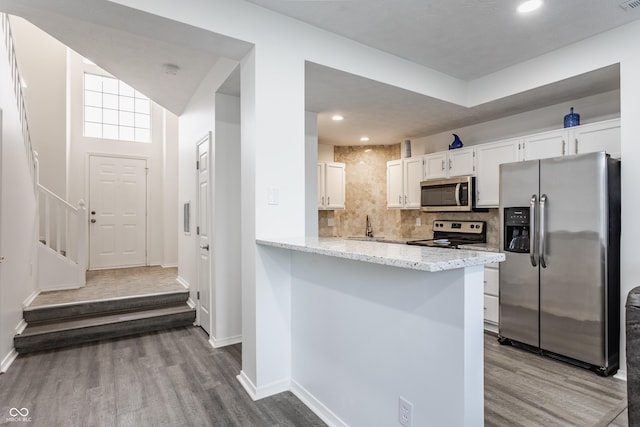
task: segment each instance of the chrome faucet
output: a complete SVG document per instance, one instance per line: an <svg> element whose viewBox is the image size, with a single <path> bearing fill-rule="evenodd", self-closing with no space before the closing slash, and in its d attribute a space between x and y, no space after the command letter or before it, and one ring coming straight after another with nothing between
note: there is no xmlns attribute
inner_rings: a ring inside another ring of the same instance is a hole
<svg viewBox="0 0 640 427"><path fill-rule="evenodd" d="M366 228L365 233L366 237L373 237L373 234L371 225L368 214L366 217Z"/></svg>

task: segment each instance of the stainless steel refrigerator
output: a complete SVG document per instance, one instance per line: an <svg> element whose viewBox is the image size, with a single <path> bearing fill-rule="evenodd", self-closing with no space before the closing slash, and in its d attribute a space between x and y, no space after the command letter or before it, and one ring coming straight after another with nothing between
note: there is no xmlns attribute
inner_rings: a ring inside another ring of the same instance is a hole
<svg viewBox="0 0 640 427"><path fill-rule="evenodd" d="M507 259L500 264L499 281L499 339L501 343L515 345L590 369L602 375L615 374L619 364L619 253L620 227L620 162L610 158L603 152L505 164L500 167L501 248Z"/></svg>

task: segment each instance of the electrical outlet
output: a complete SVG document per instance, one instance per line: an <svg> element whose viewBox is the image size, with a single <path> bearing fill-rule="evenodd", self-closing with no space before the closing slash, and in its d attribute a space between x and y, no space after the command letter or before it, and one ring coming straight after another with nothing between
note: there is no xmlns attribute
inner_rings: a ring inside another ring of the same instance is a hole
<svg viewBox="0 0 640 427"><path fill-rule="evenodd" d="M416 219L416 226L421 226L422 220L421 222L421 218L419 215Z"/></svg>
<svg viewBox="0 0 640 427"><path fill-rule="evenodd" d="M399 398L399 422L402 426L407 427L412 427L413 409L413 404L401 396Z"/></svg>

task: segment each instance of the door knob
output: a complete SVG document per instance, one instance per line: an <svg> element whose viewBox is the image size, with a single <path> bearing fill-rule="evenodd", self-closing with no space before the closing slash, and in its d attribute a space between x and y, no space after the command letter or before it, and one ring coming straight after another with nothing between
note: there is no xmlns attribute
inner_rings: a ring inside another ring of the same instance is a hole
<svg viewBox="0 0 640 427"><path fill-rule="evenodd" d="M96 223L96 219L91 219L90 222L92 223Z"/></svg>
<svg viewBox="0 0 640 427"><path fill-rule="evenodd" d="M209 251L209 246L208 244L200 247L202 248L200 249L203 249L207 251Z"/></svg>
<svg viewBox="0 0 640 427"><path fill-rule="evenodd" d="M95 215L96 213L96 211L91 211L91 215Z"/></svg>

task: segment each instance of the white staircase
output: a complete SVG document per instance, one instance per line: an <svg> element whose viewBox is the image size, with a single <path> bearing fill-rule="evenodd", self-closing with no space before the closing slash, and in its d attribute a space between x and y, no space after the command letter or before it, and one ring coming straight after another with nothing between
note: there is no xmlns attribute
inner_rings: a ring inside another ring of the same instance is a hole
<svg viewBox="0 0 640 427"><path fill-rule="evenodd" d="M83 200L78 201L77 208L40 184L38 184L37 200L40 219L40 227L38 247L38 282L40 291L70 289L82 287L86 284L88 223L87 209ZM36 157L36 171L37 169L37 155Z"/></svg>
<svg viewBox="0 0 640 427"><path fill-rule="evenodd" d="M6 49L24 143L25 152L32 179L40 219L39 223L37 260L36 266L40 290L54 290L78 288L84 286L86 282L85 276L87 265L88 218L84 201L79 201L77 206L72 205L40 184L38 176L38 155L33 149L28 122L20 72L18 66L8 15L0 12L0 23L3 39Z"/></svg>

